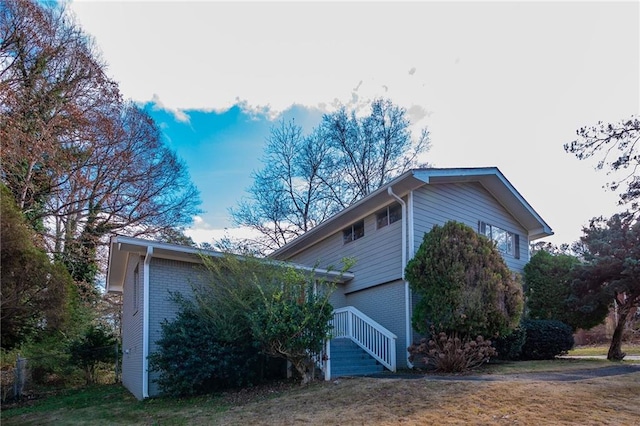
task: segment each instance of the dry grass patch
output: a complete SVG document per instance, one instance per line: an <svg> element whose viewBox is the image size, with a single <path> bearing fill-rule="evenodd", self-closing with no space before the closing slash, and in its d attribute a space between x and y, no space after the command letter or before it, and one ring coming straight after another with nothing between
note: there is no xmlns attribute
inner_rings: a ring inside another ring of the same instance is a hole
<svg viewBox="0 0 640 426"><path fill-rule="evenodd" d="M508 424L531 425L636 425L640 416L640 372L627 374L569 382L528 380L519 374L484 375L484 380L471 380L467 377L450 377L447 381L416 375L411 378L345 378L330 382L316 382L306 387L285 383L216 395L180 399L172 398L157 398L138 402L121 386L105 386L73 392L39 401L32 406L2 411L2 425L157 425L339 425Z"/></svg>
<svg viewBox="0 0 640 426"><path fill-rule="evenodd" d="M316 384L309 388L269 400L232 408L218 418L219 424L230 425L250 424L255 425L292 425L296 424L331 425L462 424L564 424L598 424L633 425L640 417L640 373L576 382L541 382L519 381L489 382L461 381L433 381L422 379L341 379L336 382Z"/></svg>

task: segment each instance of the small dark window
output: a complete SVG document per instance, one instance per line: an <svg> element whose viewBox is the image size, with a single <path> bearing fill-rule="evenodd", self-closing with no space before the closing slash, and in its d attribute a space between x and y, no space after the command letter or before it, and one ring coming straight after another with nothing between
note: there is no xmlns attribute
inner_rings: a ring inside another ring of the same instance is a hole
<svg viewBox="0 0 640 426"><path fill-rule="evenodd" d="M394 204L390 206L389 207L389 224L393 223L402 219L402 208L400 204Z"/></svg>
<svg viewBox="0 0 640 426"><path fill-rule="evenodd" d="M140 280L139 267L140 266L136 265L133 275L133 315L134 315L138 312L139 308L139 282Z"/></svg>
<svg viewBox="0 0 640 426"><path fill-rule="evenodd" d="M378 229L398 221L402 219L402 208L400 204L394 203L376 214L376 221Z"/></svg>
<svg viewBox="0 0 640 426"><path fill-rule="evenodd" d="M388 225L388 210L385 208L384 210L378 213L377 212L376 219L377 227L378 229Z"/></svg>
<svg viewBox="0 0 640 426"><path fill-rule="evenodd" d="M343 241L345 244L358 239L364 236L364 220L359 221L354 224L343 230Z"/></svg>

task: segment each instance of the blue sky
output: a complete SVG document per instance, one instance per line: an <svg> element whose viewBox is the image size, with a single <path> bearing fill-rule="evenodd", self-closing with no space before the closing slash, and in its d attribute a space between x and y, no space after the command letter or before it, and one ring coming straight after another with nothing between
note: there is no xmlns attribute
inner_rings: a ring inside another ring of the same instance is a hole
<svg viewBox="0 0 640 426"><path fill-rule="evenodd" d="M573 242L591 217L615 213L617 196L601 189L609 177L593 170L595 162L579 161L563 151L563 144L572 140L577 128L602 121L615 121L640 113L640 8L639 2L410 2L406 3L360 2L262 2L72 1L69 5L84 30L92 35L108 67L108 74L119 83L124 96L144 105L161 127L168 143L188 165L193 181L201 189L204 213L187 232L198 242L211 241L232 225L227 210L235 205L251 182L251 173L258 167L269 128L280 119L292 117L309 129L318 123L323 112L333 111L339 102L360 109L375 97L388 97L408 110L415 132L426 126L431 132L432 148L425 160L439 167L497 166L556 232L552 243Z"/></svg>
<svg viewBox="0 0 640 426"><path fill-rule="evenodd" d="M200 226L212 229L231 228L233 224L229 215L229 208L235 207L239 199L252 184L251 172L262 168L261 157L266 138L276 121L293 119L300 125L307 129L313 128L323 116L319 110L295 106L291 107L274 118L265 113L247 111L240 105L235 105L227 110L218 112L214 111L188 110L182 111L179 115L162 108L152 101L144 104L144 108L158 124L168 145L188 166L192 180L202 193L205 212Z"/></svg>

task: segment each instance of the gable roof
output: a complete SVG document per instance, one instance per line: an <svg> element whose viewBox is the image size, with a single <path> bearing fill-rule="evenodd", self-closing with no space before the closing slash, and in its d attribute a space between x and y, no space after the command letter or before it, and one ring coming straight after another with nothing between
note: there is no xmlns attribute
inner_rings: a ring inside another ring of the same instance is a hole
<svg viewBox="0 0 640 426"><path fill-rule="evenodd" d="M549 226L507 179L497 167L485 167L481 168L434 168L414 169L406 172L367 196L328 219L306 233L273 252L270 257L278 259L286 259L315 244L374 212L393 201L388 192L390 188L397 195L401 197L422 186L429 184L477 182L483 186L528 232L529 239L533 240L553 235L553 231Z"/></svg>
<svg viewBox="0 0 640 426"><path fill-rule="evenodd" d="M110 240L108 264L106 280L106 292L122 292L127 269L127 264L131 254L145 256L149 253L154 258L168 259L197 264L203 263L202 256L221 258L226 254L217 251L150 240L119 235L115 235ZM352 273L315 268L288 262L279 262L272 260L266 260L273 263L290 266L298 270L312 272L318 277L331 280L341 283L346 282L354 278Z"/></svg>

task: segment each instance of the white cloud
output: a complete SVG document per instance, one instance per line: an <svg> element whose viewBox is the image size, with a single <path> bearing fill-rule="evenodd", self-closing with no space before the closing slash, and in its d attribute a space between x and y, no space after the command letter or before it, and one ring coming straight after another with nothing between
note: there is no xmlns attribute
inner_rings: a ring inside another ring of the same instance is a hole
<svg viewBox="0 0 640 426"><path fill-rule="evenodd" d="M206 222L201 216L195 216L193 219L193 225L185 230L185 234L193 239L197 244L208 243L213 245L216 241L220 241L226 238L237 239L249 239L257 237L256 231L246 227L226 228L217 228Z"/></svg>
<svg viewBox="0 0 640 426"><path fill-rule="evenodd" d="M168 107L161 101L159 96L155 93L154 93L151 100L153 104L153 108L157 110L164 110L171 113L178 122L188 123L190 122L190 118L185 112L181 110L176 108Z"/></svg>

